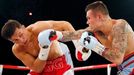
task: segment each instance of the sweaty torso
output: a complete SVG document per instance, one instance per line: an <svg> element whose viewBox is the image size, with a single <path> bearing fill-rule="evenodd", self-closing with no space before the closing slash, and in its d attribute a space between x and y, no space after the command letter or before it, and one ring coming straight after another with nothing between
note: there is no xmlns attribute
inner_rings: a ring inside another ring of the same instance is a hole
<svg viewBox="0 0 134 75"><path fill-rule="evenodd" d="M18 44L18 51L21 51L19 52L23 51L29 54L35 58L37 58L40 50L40 47L39 49L37 38L39 36L33 33L34 32L28 31L32 34L29 38L31 39L24 44L26 45L20 46ZM58 43L58 41L54 41L51 46L50 48L49 57L48 55L48 60L51 60L56 58L62 55L63 55L62 51L60 50L58 46L59 46Z"/></svg>
<svg viewBox="0 0 134 75"><path fill-rule="evenodd" d="M129 24L126 24L127 36L127 48L126 48L124 57L128 55L133 52L134 52L134 33L132 29ZM111 33L107 36L106 36L101 32L96 32L95 35L100 42L106 47L108 48L112 48L112 44L113 38ZM118 21L117 20L117 22L118 22ZM113 26L114 26L114 25L113 24Z"/></svg>

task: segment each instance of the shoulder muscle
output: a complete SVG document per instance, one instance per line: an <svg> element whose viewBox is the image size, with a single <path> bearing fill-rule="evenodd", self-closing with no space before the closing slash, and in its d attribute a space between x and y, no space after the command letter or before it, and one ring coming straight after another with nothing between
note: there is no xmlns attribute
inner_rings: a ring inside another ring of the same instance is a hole
<svg viewBox="0 0 134 75"><path fill-rule="evenodd" d="M127 45L127 37L126 26L126 22L123 20L122 19L119 23L118 22L116 26L115 24L112 30L112 36L113 38L112 47L119 50L124 53L125 51L125 49Z"/></svg>

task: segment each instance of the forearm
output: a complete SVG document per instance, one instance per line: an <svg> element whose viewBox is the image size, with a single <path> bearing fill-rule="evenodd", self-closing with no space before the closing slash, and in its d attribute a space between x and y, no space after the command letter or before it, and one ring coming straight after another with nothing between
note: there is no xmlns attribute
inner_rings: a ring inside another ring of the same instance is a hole
<svg viewBox="0 0 134 75"><path fill-rule="evenodd" d="M44 60L40 60L38 57L33 64L32 69L37 72L40 73L42 72L46 65L46 61Z"/></svg>
<svg viewBox="0 0 134 75"><path fill-rule="evenodd" d="M32 55L26 54L22 56L24 57L22 58L23 57L19 58L21 57L18 58L23 62L25 66L31 68L29 69L39 73L42 72L42 71L44 68L46 64L46 61L45 60L41 60L37 57L33 57Z"/></svg>
<svg viewBox="0 0 134 75"><path fill-rule="evenodd" d="M68 41L76 40L80 38L82 33L86 30L80 29L82 30L72 31L63 31L62 33L63 37L61 41L65 42Z"/></svg>
<svg viewBox="0 0 134 75"><path fill-rule="evenodd" d="M88 49L90 49L97 53L97 54L101 55L107 59L108 60L112 62L117 64L121 64L123 60L124 55L126 47L126 43L122 42L124 43L118 41L118 44L117 42L113 42L112 47L108 48L101 44L94 36L90 35L89 34L88 32L84 32L81 37L80 42L80 44Z"/></svg>
<svg viewBox="0 0 134 75"><path fill-rule="evenodd" d="M41 73L45 67L46 63L46 61L45 60L41 60L38 58L37 57L33 64L32 63L30 69L31 69L36 72Z"/></svg>
<svg viewBox="0 0 134 75"><path fill-rule="evenodd" d="M32 66L32 67L35 71L40 73L40 71L41 73L44 68L46 64L46 62L48 58L50 50L50 48L51 44L52 44L50 40L46 39L47 37L48 39L48 34L46 33L50 33L50 30L46 30L48 31L43 31L39 33L38 38L38 44L40 49L38 55L38 56L35 60ZM43 37L46 36L46 38Z"/></svg>

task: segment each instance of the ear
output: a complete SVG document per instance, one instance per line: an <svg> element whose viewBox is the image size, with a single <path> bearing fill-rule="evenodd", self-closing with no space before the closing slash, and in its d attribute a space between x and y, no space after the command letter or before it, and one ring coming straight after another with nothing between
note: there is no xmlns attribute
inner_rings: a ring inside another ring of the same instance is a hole
<svg viewBox="0 0 134 75"><path fill-rule="evenodd" d="M104 16L100 13L97 13L97 19L102 19L103 17Z"/></svg>

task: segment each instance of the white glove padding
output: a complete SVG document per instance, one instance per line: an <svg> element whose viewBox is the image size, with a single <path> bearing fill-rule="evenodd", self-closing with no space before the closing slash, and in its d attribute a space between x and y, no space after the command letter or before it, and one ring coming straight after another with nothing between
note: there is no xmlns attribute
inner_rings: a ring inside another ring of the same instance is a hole
<svg viewBox="0 0 134 75"><path fill-rule="evenodd" d="M40 35L45 35L45 38L47 38L47 42L50 43L50 41L57 40L62 40L63 37L62 32L53 30L54 29L48 29L41 32L44 33Z"/></svg>
<svg viewBox="0 0 134 75"><path fill-rule="evenodd" d="M91 32L86 32L82 33L82 35L80 39L80 41L79 41L82 46L92 50L101 55L102 55L102 54L105 49L105 47L93 36L89 34Z"/></svg>
<svg viewBox="0 0 134 75"><path fill-rule="evenodd" d="M73 40L73 42L75 46L76 50L75 51L75 55L77 59L77 60L82 61L86 61L91 55L91 50L88 49L80 45L79 41L77 40Z"/></svg>
<svg viewBox="0 0 134 75"><path fill-rule="evenodd" d="M49 54L50 48L51 45L47 46L49 47L43 48L39 45L40 49L40 51L38 57L40 60L47 60Z"/></svg>
<svg viewBox="0 0 134 75"><path fill-rule="evenodd" d="M38 41L40 41L41 46L46 44L49 45L51 41L56 40L61 40L63 36L62 33L63 32L52 30L54 29L48 29L46 30L45 30L39 33L38 37ZM42 36L44 37L39 37ZM45 39L44 40L44 38L45 38ZM44 43L44 41L45 41L45 42Z"/></svg>
<svg viewBox="0 0 134 75"><path fill-rule="evenodd" d="M40 60L47 60L48 56L50 50L51 42L49 39L49 35L52 30L46 30L41 32L40 32L38 36L38 40L40 49L40 51L38 56Z"/></svg>
<svg viewBox="0 0 134 75"><path fill-rule="evenodd" d="M51 42L50 37L50 33L55 30L51 29L47 29L49 30L45 30L39 33L38 37L38 41L41 47L44 47L46 45L50 45Z"/></svg>

